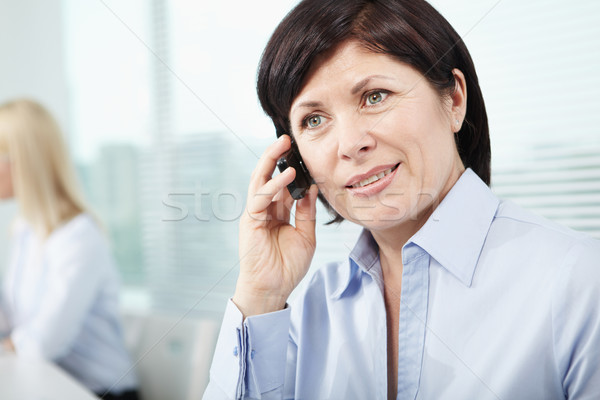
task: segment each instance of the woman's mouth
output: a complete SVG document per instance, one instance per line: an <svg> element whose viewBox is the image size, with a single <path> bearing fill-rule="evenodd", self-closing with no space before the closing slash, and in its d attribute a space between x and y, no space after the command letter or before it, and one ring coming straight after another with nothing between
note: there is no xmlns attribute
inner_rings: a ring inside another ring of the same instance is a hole
<svg viewBox="0 0 600 400"><path fill-rule="evenodd" d="M395 171L399 164L398 164L393 167L381 172L377 174L375 174L348 187L354 188L357 188L366 186L375 182L381 179Z"/></svg>
<svg viewBox="0 0 600 400"><path fill-rule="evenodd" d="M371 196L376 195L385 189L392 181L401 163L399 163L394 166L368 176L350 185L346 186L346 189L350 191L353 195L370 197Z"/></svg>

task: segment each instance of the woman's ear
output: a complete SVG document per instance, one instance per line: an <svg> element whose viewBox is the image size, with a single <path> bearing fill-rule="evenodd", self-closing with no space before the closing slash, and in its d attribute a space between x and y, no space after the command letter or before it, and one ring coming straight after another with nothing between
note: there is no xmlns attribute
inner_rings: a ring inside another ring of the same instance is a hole
<svg viewBox="0 0 600 400"><path fill-rule="evenodd" d="M461 128L465 118L467 101L467 89L466 82L463 72L456 68L452 70L455 82L455 87L453 92L450 97L451 97L452 109L451 107L452 129L453 132L458 132Z"/></svg>

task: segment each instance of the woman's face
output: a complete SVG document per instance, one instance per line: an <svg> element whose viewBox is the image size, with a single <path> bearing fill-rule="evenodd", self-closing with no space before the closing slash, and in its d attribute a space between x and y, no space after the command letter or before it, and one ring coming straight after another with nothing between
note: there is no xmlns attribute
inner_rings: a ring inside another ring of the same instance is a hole
<svg viewBox="0 0 600 400"><path fill-rule="evenodd" d="M0 153L0 200L12 198L14 195L12 178L11 169L11 165L7 154L3 153Z"/></svg>
<svg viewBox="0 0 600 400"><path fill-rule="evenodd" d="M314 63L303 88L291 106L290 119L293 134L305 163L324 196L340 215L369 229L374 233L399 228L416 232L460 176L464 169L454 141L454 132L458 131L463 120L466 104L466 92L462 72L455 70L458 91L447 99L442 99L423 76L413 68L386 55L370 52L352 40L341 44Z"/></svg>

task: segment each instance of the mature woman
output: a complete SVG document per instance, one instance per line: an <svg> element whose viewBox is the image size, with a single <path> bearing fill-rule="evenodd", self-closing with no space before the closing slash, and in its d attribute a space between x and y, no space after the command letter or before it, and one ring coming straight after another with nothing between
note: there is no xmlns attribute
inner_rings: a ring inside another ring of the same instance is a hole
<svg viewBox="0 0 600 400"><path fill-rule="evenodd" d="M286 133L265 151L251 178L246 211L240 223L240 273L235 293L227 307L205 398L387 399L600 399L600 245L596 241L532 215L510 203L499 200L490 192L490 148L486 113L475 70L466 47L449 23L426 2L415 0L305 0L280 23L265 50L258 75L258 97L279 133ZM314 220L317 189L337 220L345 219L365 227L347 261L320 269L290 306L285 301L307 272L316 245ZM292 199L285 189L301 171L290 168L271 179L278 158L290 149L291 136L315 184L296 205L294 227L289 222Z"/></svg>
<svg viewBox="0 0 600 400"><path fill-rule="evenodd" d="M19 216L14 228L14 246L8 270L4 278L1 309L8 320L8 329L2 342L3 348L16 352L18 356L43 358L54 362L72 375L91 390L107 399L136 399L136 379L131 371L131 362L125 348L118 316L118 275L106 241L94 218L90 215L77 187L75 173L57 125L49 113L38 103L27 100L17 100L0 106L0 198L16 198Z"/></svg>

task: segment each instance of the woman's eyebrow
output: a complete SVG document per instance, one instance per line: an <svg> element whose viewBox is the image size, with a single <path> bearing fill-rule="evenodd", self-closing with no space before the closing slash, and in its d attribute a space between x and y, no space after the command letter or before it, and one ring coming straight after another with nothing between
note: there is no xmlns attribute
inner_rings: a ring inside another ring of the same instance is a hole
<svg viewBox="0 0 600 400"><path fill-rule="evenodd" d="M351 94L354 95L366 86L372 79L376 79L376 78L392 80L393 78L388 76L382 75L371 75L360 81L353 86L351 90Z"/></svg>
<svg viewBox="0 0 600 400"><path fill-rule="evenodd" d="M294 106L290 112L291 116L294 112L300 108L318 108L323 106L323 103L318 101L313 101L309 100L298 104Z"/></svg>
<svg viewBox="0 0 600 400"><path fill-rule="evenodd" d="M351 94L354 95L362 89L373 79L380 79L393 80L394 78L389 76L381 75L372 75L363 79L354 85L351 90ZM293 107L290 113L292 113L296 110L300 108L316 108L324 106L322 102L309 100L298 104Z"/></svg>
<svg viewBox="0 0 600 400"><path fill-rule="evenodd" d="M294 109L299 108L305 107L308 108L312 108L319 107L323 106L323 103L318 101L307 101L303 102L294 107Z"/></svg>

